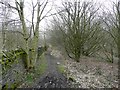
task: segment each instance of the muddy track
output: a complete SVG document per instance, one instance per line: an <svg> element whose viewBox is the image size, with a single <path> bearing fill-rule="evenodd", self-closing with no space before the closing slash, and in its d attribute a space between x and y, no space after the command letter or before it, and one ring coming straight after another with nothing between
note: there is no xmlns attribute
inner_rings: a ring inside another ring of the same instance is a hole
<svg viewBox="0 0 120 90"><path fill-rule="evenodd" d="M34 87L37 88L68 88L69 87L69 83L66 77L58 71L57 66L57 62L60 62L60 59L54 57L48 53L45 55L45 59L47 60L47 69L43 76L41 76L37 83Z"/></svg>

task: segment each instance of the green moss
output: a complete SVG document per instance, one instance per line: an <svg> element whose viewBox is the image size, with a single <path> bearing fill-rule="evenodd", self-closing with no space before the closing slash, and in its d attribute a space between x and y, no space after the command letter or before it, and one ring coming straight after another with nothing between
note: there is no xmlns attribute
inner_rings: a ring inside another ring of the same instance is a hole
<svg viewBox="0 0 120 90"><path fill-rule="evenodd" d="M2 68L3 68L3 70L6 70L12 67L11 66L15 63L17 64L18 63L18 60L21 54L23 54L23 51L22 50L11 50L11 51L3 51L3 53L2 54L0 54L0 64L2 64L3 65ZM2 55L2 56L1 56Z"/></svg>

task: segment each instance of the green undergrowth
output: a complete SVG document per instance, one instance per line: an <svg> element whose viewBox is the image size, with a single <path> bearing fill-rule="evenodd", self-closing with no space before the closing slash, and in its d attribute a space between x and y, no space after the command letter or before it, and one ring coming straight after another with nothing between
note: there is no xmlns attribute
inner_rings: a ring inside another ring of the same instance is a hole
<svg viewBox="0 0 120 90"><path fill-rule="evenodd" d="M65 69L66 68L62 65L58 65L58 67L57 67L59 72L63 74L66 74Z"/></svg>
<svg viewBox="0 0 120 90"><path fill-rule="evenodd" d="M37 79L41 77L39 76L43 76L42 75L46 70L47 66L47 62L44 56L44 52L39 58L37 63L36 64L34 71L31 72L26 75L24 85L25 83L25 88L26 86L30 87L34 84Z"/></svg>
<svg viewBox="0 0 120 90"><path fill-rule="evenodd" d="M39 57L36 64L35 69L31 70L33 71L28 72L24 72L16 71L15 69L15 74L14 72L16 79L9 87L9 84L6 83L4 86L5 87L1 89L6 90L8 89L8 87L12 89L13 90L15 90L17 88L32 87L38 78L40 78L40 77L46 70L47 66L47 62L44 56L44 53L42 53L40 57L39 55Z"/></svg>
<svg viewBox="0 0 120 90"><path fill-rule="evenodd" d="M9 84L7 82L6 85L5 84L3 88L2 86L2 90L10 90L8 89L12 90L16 90L20 83L16 82L14 82L14 84L13 82L9 88Z"/></svg>
<svg viewBox="0 0 120 90"><path fill-rule="evenodd" d="M40 60L39 58L40 62L41 63L37 63L40 64L35 68L37 69L36 72L38 75L43 74L46 70L47 66L47 62L45 58L44 53L40 56Z"/></svg>

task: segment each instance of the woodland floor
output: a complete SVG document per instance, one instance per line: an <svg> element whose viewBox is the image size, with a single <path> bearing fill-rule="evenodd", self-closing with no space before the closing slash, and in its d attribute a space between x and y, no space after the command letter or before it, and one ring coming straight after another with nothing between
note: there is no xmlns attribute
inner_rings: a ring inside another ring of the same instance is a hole
<svg viewBox="0 0 120 90"><path fill-rule="evenodd" d="M64 65L66 71L65 71L67 74L68 79L72 80L73 81L71 87L76 88L118 88L118 83L119 85L118 78L118 63L116 63L116 61L113 63L108 62L98 58L94 57L90 57L82 56L79 61L81 62L77 62L69 58L64 58L60 51L54 51L53 50L52 55L58 57L62 57L62 60L64 60L63 66Z"/></svg>
<svg viewBox="0 0 120 90"><path fill-rule="evenodd" d="M52 56L49 51L47 52L43 55L44 57L43 61L42 61L42 58L39 58L37 64L36 62L36 66L37 68L42 65L42 64L46 64L42 67L40 68L44 68L46 69L37 70L34 72L31 72L31 74L24 74L25 71L24 70L24 68L22 68L23 66L20 67L21 66L17 67L16 65L17 69L17 72L19 67L20 71L19 69L19 73L22 73L18 76L20 77L17 76L16 78L15 74L16 75L13 70L15 68L16 70L15 66L8 71L7 74L4 75L5 78L3 82L5 83L7 82L9 83L9 87L14 81L19 81L15 79L18 77L18 78L22 80L22 82L20 86L17 88L69 88L71 84L70 80L68 80L68 79L59 69L59 65L62 65L62 60L59 58ZM6 79L10 78L10 80L8 80ZM24 72L22 72L23 69ZM40 70L45 70L43 71ZM44 62L44 63L42 62L45 61ZM18 64L19 66L19 63ZM36 72L37 71L37 74ZM27 78L24 78L25 77Z"/></svg>
<svg viewBox="0 0 120 90"><path fill-rule="evenodd" d="M40 75L37 76L36 80L32 80L31 79L32 83L30 86L26 86L26 84L20 86L20 88L28 88L26 87L33 88L118 88L118 65L115 63L110 63L97 60L97 58L93 57L81 57L80 61L79 63L74 61L75 60L65 58L62 56L65 56L60 53L62 52L52 50L48 50L44 55L45 61L46 59L47 68L46 68L44 73ZM15 77L14 74L9 75L13 78ZM4 77L6 77L4 82L7 81L8 81L6 76ZM58 66L62 66L62 68L58 68ZM10 71L11 74L13 70L14 69L8 71ZM20 73L22 74L18 76L22 76L23 74L24 73ZM23 69L21 65L21 70ZM38 64L39 66L39 61ZM20 65L19 68L20 70ZM62 69L62 73L61 71ZM16 77L18 77L17 75ZM9 81L11 81L10 79Z"/></svg>

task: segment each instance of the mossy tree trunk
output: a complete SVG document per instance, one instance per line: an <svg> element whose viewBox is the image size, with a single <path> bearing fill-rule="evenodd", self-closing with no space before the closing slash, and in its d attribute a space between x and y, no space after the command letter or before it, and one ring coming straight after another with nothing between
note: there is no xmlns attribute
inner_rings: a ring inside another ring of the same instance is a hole
<svg viewBox="0 0 120 90"><path fill-rule="evenodd" d="M39 28L38 30L39 25L39 24L35 26L37 27L34 34L34 35L32 39L32 44L31 42L32 47L31 45L32 51L31 52L32 58L30 60L31 64L31 68L32 66L34 68L37 58L38 51L38 47L39 35Z"/></svg>
<svg viewBox="0 0 120 90"><path fill-rule="evenodd" d="M28 45L29 41L28 43L29 38L28 37L28 33L25 20L24 15L24 9L23 11L24 7L24 2L20 1L20 3L18 3L17 1L15 2L16 6L19 16L20 20L22 24L22 30L23 36L25 43L24 42L25 47L24 50L26 53L26 58L25 58L27 69L31 68L30 67L29 53L29 43Z"/></svg>
<svg viewBox="0 0 120 90"><path fill-rule="evenodd" d="M36 49L38 49L39 33L39 25L41 21L42 20L46 17L48 17L47 15L50 11L50 10L44 15L42 15L48 3L48 0L46 0L41 4L40 0L37 0L37 4L35 6L33 2L32 3L33 6L32 7L33 11L32 9L32 23L31 28L29 31L27 27L26 28L26 23L25 21L23 7L24 9L24 1L20 0L20 2L17 2L17 0L15 0L16 2L16 7L13 8L16 9L18 12L21 23L22 23L23 37L25 41L25 47L24 49L26 53L26 59L27 67L28 69L36 67L35 66L35 65L37 58L38 50ZM36 24L34 21L35 13L36 12L35 9L37 6L37 20ZM32 37L31 32L31 30L33 35ZM30 33L27 32L30 31Z"/></svg>
<svg viewBox="0 0 120 90"><path fill-rule="evenodd" d="M24 1L17 2L16 0L16 8L15 8L18 12L21 23L22 23L23 37L25 41L25 47L24 49L26 53L26 59L27 67L28 69L33 68L34 68L37 58L37 53L38 55L37 50L38 52L37 48L38 49L39 33L39 25L42 19L43 19L47 16L42 16L42 15L44 11L46 6L47 6L48 0L43 2L41 5L39 0L38 0L36 5L34 6L33 2L32 5L33 5L32 18L32 25L31 25L33 33L33 37L32 38L30 33L28 33L28 28L26 27L26 23L25 21L23 7L24 9ZM35 8L37 5L37 21L35 24L34 21Z"/></svg>
<svg viewBox="0 0 120 90"><path fill-rule="evenodd" d="M42 19L43 20L45 17L48 17L46 16L47 14L45 16L42 16L43 13L48 3L48 0L44 1L44 3L40 4L40 1L38 0L38 2L37 5L39 6L37 7L37 21L36 24L32 24L32 26L35 26L35 28L33 27L33 37L32 37L32 41L31 41L32 43L31 43L31 48L32 48L31 55L32 55L32 58L30 59L31 65L34 68L35 65L37 60L37 55L38 55L38 42L39 42L39 25ZM33 14L33 15L35 15ZM42 6L42 7L41 6ZM33 11L34 12L34 11ZM34 16L33 17L34 17Z"/></svg>

